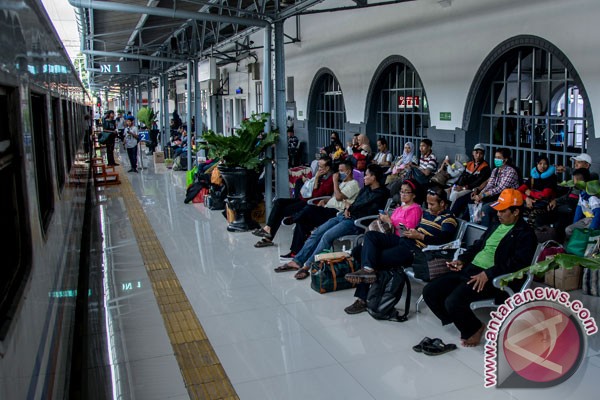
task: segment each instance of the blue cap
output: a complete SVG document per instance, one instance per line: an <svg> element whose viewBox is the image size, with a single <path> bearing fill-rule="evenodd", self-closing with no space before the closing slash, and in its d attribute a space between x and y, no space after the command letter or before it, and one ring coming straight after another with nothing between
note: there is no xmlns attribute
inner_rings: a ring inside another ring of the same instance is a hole
<svg viewBox="0 0 600 400"><path fill-rule="evenodd" d="M126 119L127 120L135 121L135 117L131 116L127 116Z"/></svg>

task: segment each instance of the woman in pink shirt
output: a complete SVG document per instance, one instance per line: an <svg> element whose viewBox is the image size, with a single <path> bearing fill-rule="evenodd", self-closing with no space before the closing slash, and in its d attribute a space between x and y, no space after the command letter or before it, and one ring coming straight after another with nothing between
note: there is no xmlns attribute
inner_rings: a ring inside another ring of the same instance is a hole
<svg viewBox="0 0 600 400"><path fill-rule="evenodd" d="M394 233L399 236L402 236L402 231L410 229L416 229L420 222L423 212L421 205L417 199L420 198L420 186L416 181L409 179L402 183L400 194L401 205L395 209L391 216L381 213L379 217L382 222L389 223L394 227Z"/></svg>

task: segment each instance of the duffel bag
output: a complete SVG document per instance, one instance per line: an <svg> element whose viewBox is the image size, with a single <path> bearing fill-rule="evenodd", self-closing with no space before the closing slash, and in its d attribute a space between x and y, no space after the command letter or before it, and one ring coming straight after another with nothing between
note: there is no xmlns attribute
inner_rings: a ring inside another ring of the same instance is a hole
<svg viewBox="0 0 600 400"><path fill-rule="evenodd" d="M338 258L332 258L313 262L310 267L311 284L311 288L321 294L336 291L347 289L354 287L355 285L345 280L345 275L354 272L354 260L346 255Z"/></svg>

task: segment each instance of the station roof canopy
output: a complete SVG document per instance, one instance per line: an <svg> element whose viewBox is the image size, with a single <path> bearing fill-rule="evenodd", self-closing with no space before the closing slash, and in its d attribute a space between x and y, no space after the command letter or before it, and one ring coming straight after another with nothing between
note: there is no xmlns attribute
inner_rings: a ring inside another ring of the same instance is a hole
<svg viewBox="0 0 600 400"><path fill-rule="evenodd" d="M326 12L405 2L414 0L381 0L377 3L360 0L335 1L336 8L326 9L326 0L121 0L113 1L69 0L70 4L76 8L83 52L87 57L87 64L92 90L101 87L112 87L131 84L157 76L161 73L177 74L184 69L188 60L212 57L221 65L237 62L249 57L257 57L260 51L249 39L250 35L260 31L269 24L307 13ZM120 61L137 61L140 70L133 73L108 73L102 69L102 64L115 63ZM298 37L286 37L287 41L297 41Z"/></svg>

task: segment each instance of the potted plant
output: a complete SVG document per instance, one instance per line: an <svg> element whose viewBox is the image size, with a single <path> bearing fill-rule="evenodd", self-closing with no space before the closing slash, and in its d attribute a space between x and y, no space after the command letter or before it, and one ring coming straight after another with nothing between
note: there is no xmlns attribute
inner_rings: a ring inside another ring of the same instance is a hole
<svg viewBox="0 0 600 400"><path fill-rule="evenodd" d="M138 112L137 116L138 120L143 123L148 131L149 135L149 154L153 153L156 147L159 130L155 128L155 124L158 116L158 112L155 113L153 109L148 107L142 107Z"/></svg>
<svg viewBox="0 0 600 400"><path fill-rule="evenodd" d="M274 131L264 134L264 126L269 120L269 114L263 113L261 114L254 114L248 119L241 122L240 127L232 136L226 136L209 131L203 134L204 143L199 147L207 150L210 158L216 158L220 159L219 169L227 187L228 193L226 202L229 208L235 212L235 220L226 228L230 231L246 231L260 226L250 216L251 211L258 203L258 195L247 190L256 184L261 167L270 160L265 156L265 150L277 142L278 134Z"/></svg>
<svg viewBox="0 0 600 400"><path fill-rule="evenodd" d="M171 169L173 167L174 161L172 158L166 158L165 160L164 158L164 163L166 167L166 168Z"/></svg>

